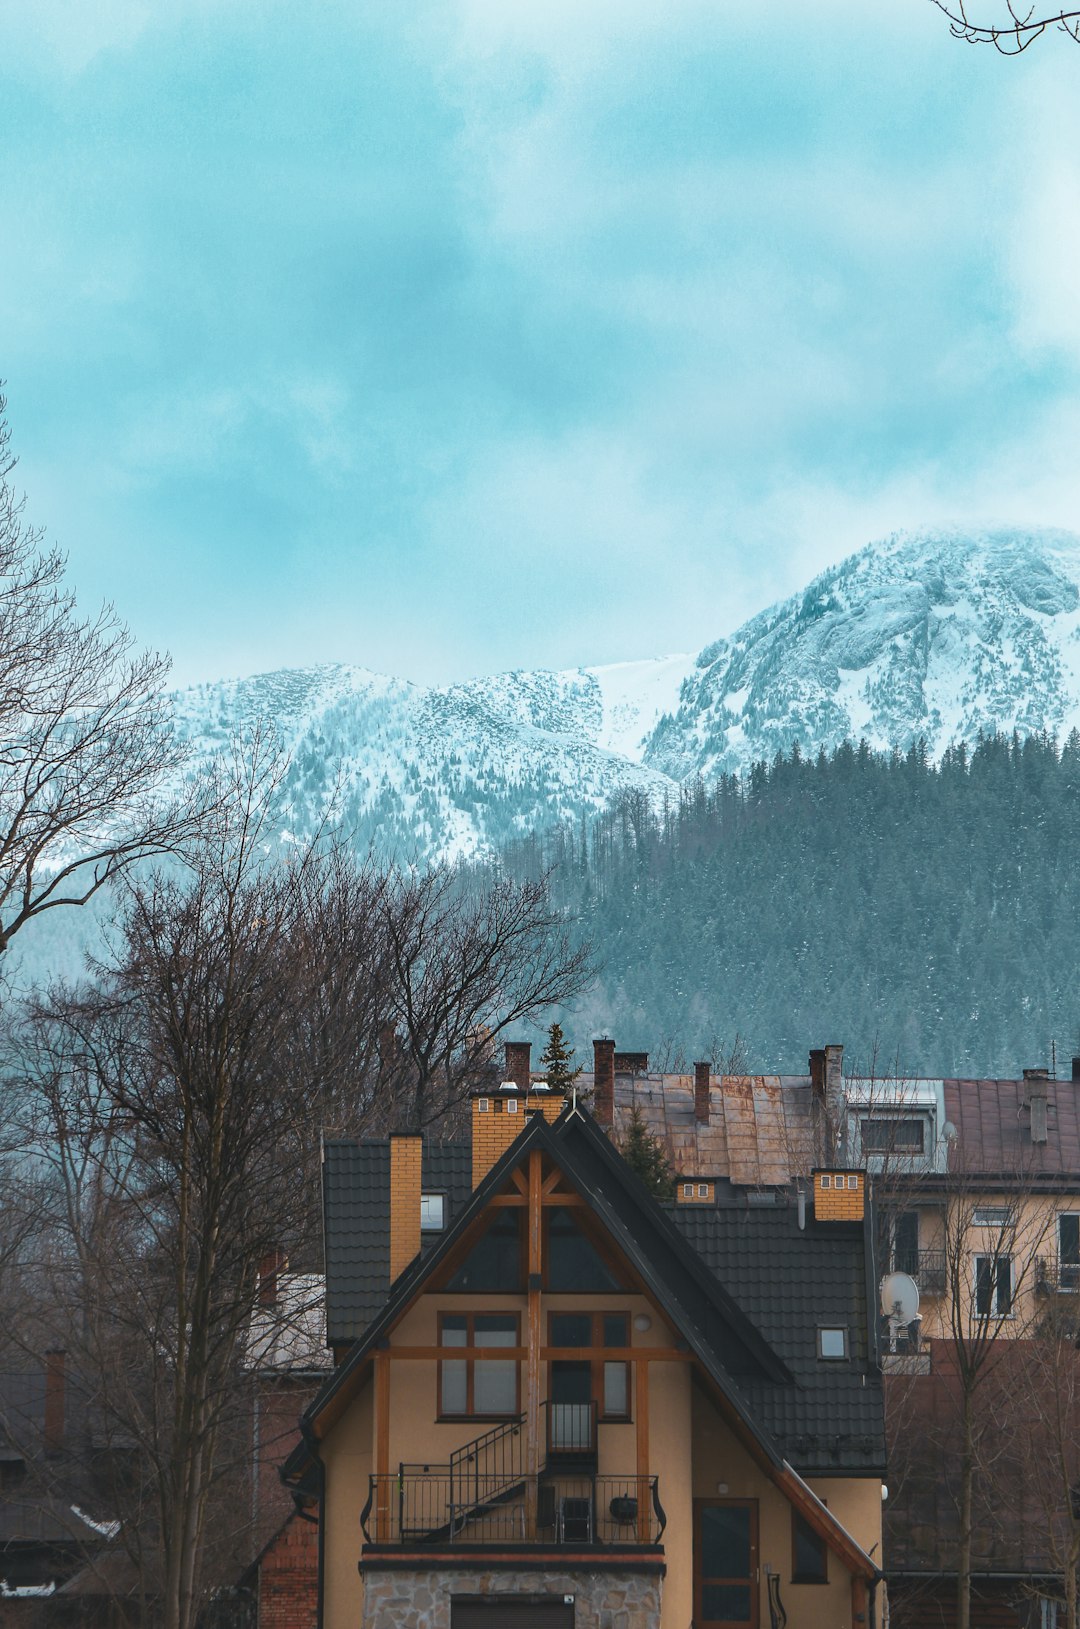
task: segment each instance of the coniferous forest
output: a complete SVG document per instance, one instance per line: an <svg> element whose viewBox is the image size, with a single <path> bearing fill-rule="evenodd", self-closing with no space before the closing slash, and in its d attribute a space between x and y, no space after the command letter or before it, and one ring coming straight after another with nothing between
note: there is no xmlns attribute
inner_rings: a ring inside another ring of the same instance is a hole
<svg viewBox="0 0 1080 1629"><path fill-rule="evenodd" d="M1056 1058L1059 1074L1080 1049L1080 733L1073 731L1063 747L1046 736L986 738L948 751L936 766L921 747L885 756L850 742L813 760L795 750L739 776L687 788L678 802L658 812L640 795L624 796L587 826L563 827L516 844L506 855L510 869L528 874L551 867L559 899L579 918L603 965L599 984L566 1022L578 1045L605 1028L625 1045L693 1058L731 1049L737 1034L749 1070L804 1072L808 1047L840 1040L852 1064L922 1074L1010 1075Z"/></svg>

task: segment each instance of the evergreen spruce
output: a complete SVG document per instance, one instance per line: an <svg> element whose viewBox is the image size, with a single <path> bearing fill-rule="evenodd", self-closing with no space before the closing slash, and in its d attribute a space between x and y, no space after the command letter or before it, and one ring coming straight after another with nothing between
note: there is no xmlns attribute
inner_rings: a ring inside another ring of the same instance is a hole
<svg viewBox="0 0 1080 1629"><path fill-rule="evenodd" d="M669 1200L674 1196L675 1178L664 1144L648 1130L640 1110L634 1106L620 1150L628 1165L658 1200Z"/></svg>
<svg viewBox="0 0 1080 1629"><path fill-rule="evenodd" d="M545 1071L547 1080L552 1091L567 1093L582 1071L581 1067L571 1068L570 1063L574 1056L574 1048L566 1046L561 1026L557 1022L550 1025L548 1044L540 1060L540 1068Z"/></svg>

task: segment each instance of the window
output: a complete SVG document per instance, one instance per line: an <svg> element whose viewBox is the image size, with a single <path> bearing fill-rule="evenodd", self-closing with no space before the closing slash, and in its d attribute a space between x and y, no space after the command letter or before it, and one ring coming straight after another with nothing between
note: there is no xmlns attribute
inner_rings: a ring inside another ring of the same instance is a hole
<svg viewBox="0 0 1080 1629"><path fill-rule="evenodd" d="M421 1232L431 1232L442 1231L445 1226L445 1196L441 1194L421 1194L421 1213L420 1222Z"/></svg>
<svg viewBox="0 0 1080 1629"><path fill-rule="evenodd" d="M461 1264L444 1285L450 1291L515 1292L524 1288L522 1210L509 1208L495 1212L495 1218Z"/></svg>
<svg viewBox="0 0 1080 1629"><path fill-rule="evenodd" d="M490 1104L488 1098L479 1098L477 1104L478 1112L485 1113L490 1111Z"/></svg>
<svg viewBox="0 0 1080 1629"><path fill-rule="evenodd" d="M702 1183L698 1185L697 1192L698 1198L704 1199L708 1198L709 1191L708 1184Z"/></svg>
<svg viewBox="0 0 1080 1629"><path fill-rule="evenodd" d="M831 1190L832 1186L832 1178L831 1174L826 1173L821 1175L820 1180L820 1186L822 1190Z"/></svg>
<svg viewBox="0 0 1080 1629"><path fill-rule="evenodd" d="M445 1358L439 1363L439 1411L441 1416L491 1417L504 1418L520 1412L518 1361L511 1359L498 1360ZM442 1313L439 1320L439 1343L442 1348L467 1347L515 1347L520 1343L518 1314Z"/></svg>
<svg viewBox="0 0 1080 1629"><path fill-rule="evenodd" d="M685 1183L683 1186L683 1197L686 1199L692 1199L694 1196L694 1185L691 1183Z"/></svg>
<svg viewBox="0 0 1080 1629"><path fill-rule="evenodd" d="M892 1258L893 1270L906 1273L917 1278L919 1269L919 1215L915 1210L895 1214L891 1219L892 1231Z"/></svg>
<svg viewBox="0 0 1080 1629"><path fill-rule="evenodd" d="M792 1509L792 1583L828 1583L828 1550L825 1541L798 1512Z"/></svg>
<svg viewBox="0 0 1080 1629"><path fill-rule="evenodd" d="M852 1173L847 1176L846 1182L848 1190L857 1190L859 1185L859 1179L857 1173Z"/></svg>
<svg viewBox="0 0 1080 1629"><path fill-rule="evenodd" d="M1060 1602L1055 1598L1040 1596L1039 1601L1040 1614L1039 1621L1039 1629L1058 1629L1059 1613Z"/></svg>
<svg viewBox="0 0 1080 1629"><path fill-rule="evenodd" d="M885 1153L896 1152L906 1155L924 1152L924 1127L923 1119L914 1117L896 1118L875 1118L862 1118L860 1129L861 1140L864 1151Z"/></svg>
<svg viewBox="0 0 1080 1629"><path fill-rule="evenodd" d="M545 1212L547 1236L545 1257L548 1289L553 1291L602 1293L616 1291L621 1287L605 1264L595 1246L578 1225L571 1211L563 1206L556 1206Z"/></svg>
<svg viewBox="0 0 1080 1629"><path fill-rule="evenodd" d="M976 1206L972 1213L972 1225L982 1227L1004 1227L1010 1224L1011 1212L1008 1206Z"/></svg>
<svg viewBox="0 0 1080 1629"><path fill-rule="evenodd" d="M821 1359L834 1361L848 1359L848 1332L846 1326L818 1326L818 1355Z"/></svg>
<svg viewBox="0 0 1080 1629"><path fill-rule="evenodd" d="M1080 1290L1080 1215L1071 1213L1058 1215L1059 1287L1063 1290Z"/></svg>
<svg viewBox="0 0 1080 1629"><path fill-rule="evenodd" d="M628 1313L553 1313L549 1314L549 1344L554 1347L592 1349L596 1350L626 1348L630 1343ZM589 1391L601 1419L628 1419L630 1415L629 1363L625 1360L594 1357L588 1360L590 1367ZM569 1370L583 1369L584 1365L563 1360L552 1363L552 1391L558 1391L560 1375L555 1371L565 1371L560 1378L569 1379Z"/></svg>
<svg viewBox="0 0 1080 1629"><path fill-rule="evenodd" d="M1013 1292L1011 1257L1004 1255L978 1255L975 1259L975 1285L976 1313L978 1317L1006 1316L1011 1313Z"/></svg>

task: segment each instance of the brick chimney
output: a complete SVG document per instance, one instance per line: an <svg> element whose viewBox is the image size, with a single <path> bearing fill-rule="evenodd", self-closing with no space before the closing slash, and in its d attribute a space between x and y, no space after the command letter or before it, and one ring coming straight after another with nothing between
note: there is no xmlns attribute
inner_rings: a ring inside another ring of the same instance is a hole
<svg viewBox="0 0 1080 1629"><path fill-rule="evenodd" d="M286 1270L288 1263L287 1254L279 1248L269 1252L261 1258L259 1265L258 1305L265 1307L272 1307L278 1304L279 1277Z"/></svg>
<svg viewBox="0 0 1080 1629"><path fill-rule="evenodd" d="M507 1041L505 1045L505 1079L514 1081L523 1095L530 1091L531 1064L531 1042Z"/></svg>
<svg viewBox="0 0 1080 1629"><path fill-rule="evenodd" d="M57 1453L63 1449L65 1425L65 1374L66 1352L59 1349L51 1349L45 1353L45 1385L43 1430L44 1446L47 1453Z"/></svg>
<svg viewBox="0 0 1080 1629"><path fill-rule="evenodd" d="M598 1124L610 1128L614 1126L615 1044L614 1039L602 1038L593 1040L594 1058L594 1078L593 1113Z"/></svg>
<svg viewBox="0 0 1080 1629"><path fill-rule="evenodd" d="M812 1092L812 1099L824 1103L825 1099L825 1049L819 1048L810 1050L809 1057L809 1069Z"/></svg>
<svg viewBox="0 0 1080 1629"><path fill-rule="evenodd" d="M1073 1057L1071 1065L1071 1078L1073 1082L1080 1082L1080 1057Z"/></svg>
<svg viewBox="0 0 1080 1629"><path fill-rule="evenodd" d="M421 1241L421 1204L423 1139L420 1135L392 1134L390 1138L390 1283L394 1282L419 1253Z"/></svg>
<svg viewBox="0 0 1080 1629"><path fill-rule="evenodd" d="M698 1124L708 1124L710 1119L710 1095L711 1065L709 1061L697 1061L695 1065L694 1103L695 1119Z"/></svg>

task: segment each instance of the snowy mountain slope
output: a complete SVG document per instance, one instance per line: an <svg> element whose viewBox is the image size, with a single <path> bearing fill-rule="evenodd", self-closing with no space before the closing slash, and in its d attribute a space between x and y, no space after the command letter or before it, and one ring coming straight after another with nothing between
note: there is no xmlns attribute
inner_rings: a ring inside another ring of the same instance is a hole
<svg viewBox="0 0 1080 1629"><path fill-rule="evenodd" d="M307 831L330 805L363 843L370 840L410 857L437 853L449 858L472 857L530 829L598 808L620 787L637 787L656 798L671 790L669 777L640 763L647 741L661 715L677 706L679 685L692 667L692 657L671 658L560 672L516 672L430 689L342 664L194 687L176 696L178 726L195 749L196 763L222 750L239 724L260 717L274 722L292 759L287 789L289 824Z"/></svg>
<svg viewBox="0 0 1080 1629"><path fill-rule="evenodd" d="M621 788L636 788L659 800L688 777L740 770L799 741L806 752L864 737L879 750L925 738L932 755L985 729L1066 731L1080 720L1080 537L1060 531L998 531L897 535L867 548L820 575L803 592L755 617L701 653L570 670L503 673L432 689L342 663L199 686L176 696L178 721L200 760L222 749L241 722L262 716L275 722L292 757L286 816L294 830L308 830L331 804L359 841L409 857L466 857L492 851L509 838L597 808Z"/></svg>
<svg viewBox="0 0 1080 1629"><path fill-rule="evenodd" d="M946 533L899 535L865 549L818 576L803 592L764 612L702 652L673 715L661 721L646 749L643 762L675 779L738 770L800 742L805 752L864 737L876 748L906 747L922 736L935 757L951 742L975 739L980 730L1066 731L1080 721L1080 537L1066 532L998 530L974 534Z"/></svg>

